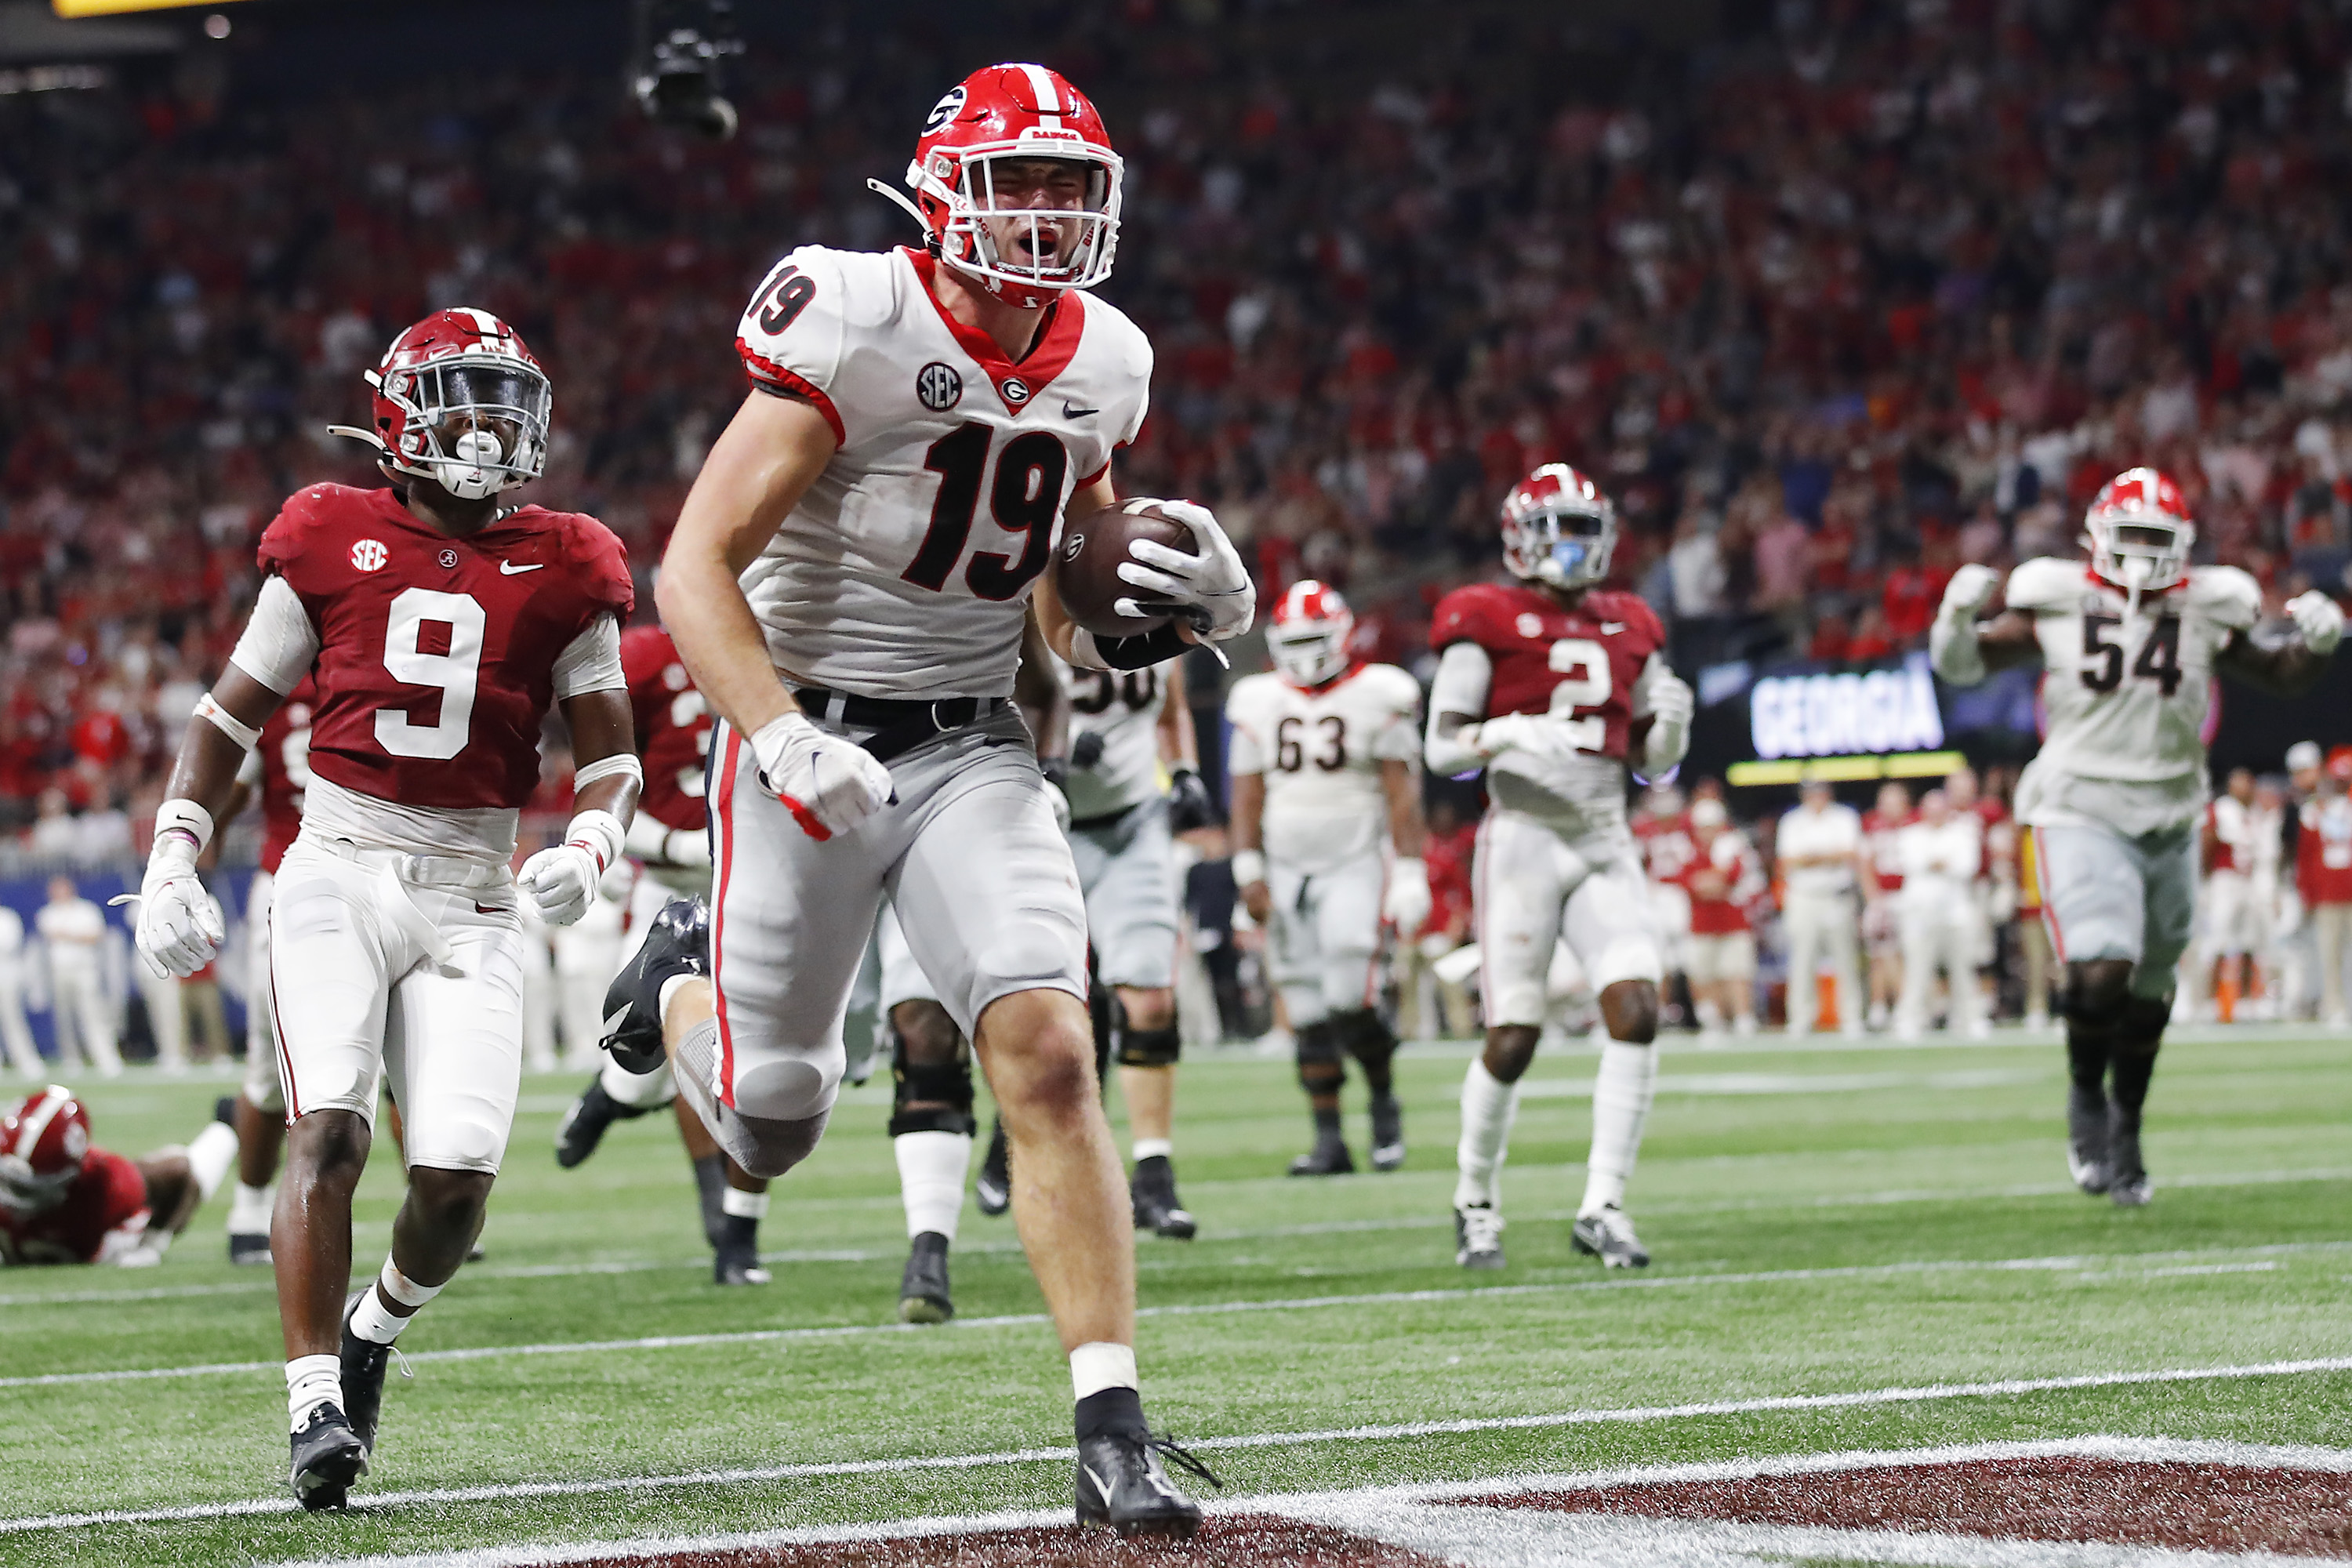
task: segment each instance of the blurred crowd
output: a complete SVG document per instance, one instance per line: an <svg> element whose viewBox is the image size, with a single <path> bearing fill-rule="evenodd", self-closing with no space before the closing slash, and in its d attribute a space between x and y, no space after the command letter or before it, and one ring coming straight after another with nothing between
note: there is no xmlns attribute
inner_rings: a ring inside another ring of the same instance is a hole
<svg viewBox="0 0 2352 1568"><path fill-rule="evenodd" d="M478 303L517 321L554 377L557 440L540 499L600 514L649 566L711 437L741 393L731 330L745 293L779 251L806 240L872 248L907 238L903 219L862 183L896 177L930 100L978 59L1034 54L1088 87L1129 162L1127 225L1108 295L1137 315L1158 346L1154 416L1121 468L1129 489L1203 498L1249 545L1268 590L1308 573L1349 588L1372 656L1419 664L1435 595L1492 569L1496 500L1533 463L1565 457L1600 477L1629 525L1615 569L1673 617L1676 660L1867 661L1918 645L1952 567L2071 550L2084 500L2114 470L2154 460L2182 481L2201 519L2203 556L2247 566L2274 596L2341 583L2352 526L2352 293L2342 187L2352 156L2352 37L2333 7L2280 0L1941 0L1736 7L1730 33L1689 44L1597 28L1552 5L1492 5L1441 40L1406 5L1321 0L1034 1L998 8L986 31L862 27L818 6L785 47L755 36L736 85L744 132L719 146L649 128L601 70L276 81L223 60L88 91L0 99L0 824L42 859L102 861L132 852L177 732L250 604L253 539L293 485L371 472L321 427L359 405L359 375L396 328L436 305Z"/></svg>

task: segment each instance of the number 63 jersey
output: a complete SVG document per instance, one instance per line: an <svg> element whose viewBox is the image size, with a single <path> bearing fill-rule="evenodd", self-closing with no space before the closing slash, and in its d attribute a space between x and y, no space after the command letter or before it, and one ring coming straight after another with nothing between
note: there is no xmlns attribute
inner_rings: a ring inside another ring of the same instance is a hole
<svg viewBox="0 0 2352 1568"><path fill-rule="evenodd" d="M933 290L936 259L908 248L877 255L804 246L786 256L757 290L740 324L737 349L755 388L807 401L824 416L839 446L831 459L740 580L777 667L797 680L875 698L1003 697L1012 692L1027 595L1050 560L1067 497L1105 472L1116 447L1133 440L1146 414L1152 353L1145 337L1115 306L1072 289L1047 310L1027 354L1011 361L987 334L950 316Z"/></svg>
<svg viewBox="0 0 2352 1568"><path fill-rule="evenodd" d="M1381 763L1418 759L1420 689L1412 676L1392 665L1363 663L1320 687L1304 689L1272 671L1237 680L1227 696L1226 710L1232 728L1228 756L1229 773L1264 775L1263 841L1267 858L1282 867L1312 874L1328 873L1378 849L1386 827L1387 806L1381 778Z"/></svg>
<svg viewBox="0 0 2352 1568"><path fill-rule="evenodd" d="M2029 826L2102 826L2133 836L2183 826L2195 819L2204 804L2207 726L2213 701L2214 658L2234 636L2257 623L2261 593L2253 578L2235 567L2197 566L2184 582L2161 594L2143 594L2136 616L2124 592L2098 579L2081 560L2041 558L2021 563L2011 574L2004 595L2009 609L2032 616L2046 669L2041 690L2047 731L2041 750L2020 780L2017 799L2019 819Z"/></svg>

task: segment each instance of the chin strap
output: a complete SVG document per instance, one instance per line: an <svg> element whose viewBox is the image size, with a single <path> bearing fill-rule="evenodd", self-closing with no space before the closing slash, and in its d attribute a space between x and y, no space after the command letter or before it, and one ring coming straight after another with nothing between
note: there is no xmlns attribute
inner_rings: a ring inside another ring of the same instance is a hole
<svg viewBox="0 0 2352 1568"><path fill-rule="evenodd" d="M329 434L359 440L374 447L378 453L387 458L391 456L389 447L376 432L364 428L342 425L330 424L325 428Z"/></svg>
<svg viewBox="0 0 2352 1568"><path fill-rule="evenodd" d="M929 222L917 205L905 194L876 178L869 178L866 182L868 188L888 199L910 216L928 234L929 227Z"/></svg>

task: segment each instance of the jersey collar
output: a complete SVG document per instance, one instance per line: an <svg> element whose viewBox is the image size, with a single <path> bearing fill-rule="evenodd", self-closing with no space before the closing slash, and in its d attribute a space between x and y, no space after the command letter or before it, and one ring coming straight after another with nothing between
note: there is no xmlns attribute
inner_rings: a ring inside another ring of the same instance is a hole
<svg viewBox="0 0 2352 1568"><path fill-rule="evenodd" d="M1066 290L1046 308L1044 326L1027 353L1018 363L1008 359L990 334L956 319L939 298L933 286L939 261L927 251L901 246L900 251L911 266L922 294L956 342L989 377L1007 408L1017 415L1034 400L1073 359L1084 331L1085 306L1076 290Z"/></svg>

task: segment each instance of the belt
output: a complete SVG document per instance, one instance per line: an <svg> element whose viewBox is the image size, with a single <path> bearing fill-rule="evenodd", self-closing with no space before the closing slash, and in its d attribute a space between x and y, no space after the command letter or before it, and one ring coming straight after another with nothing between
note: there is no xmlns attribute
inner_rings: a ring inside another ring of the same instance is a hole
<svg viewBox="0 0 2352 1568"><path fill-rule="evenodd" d="M503 862L493 863L464 858L409 854L385 847L363 846L347 839L307 835L299 842L360 865L389 868L404 880L426 885L468 889L504 887L511 880L511 869Z"/></svg>
<svg viewBox="0 0 2352 1568"><path fill-rule="evenodd" d="M841 727L873 731L863 743L866 750L885 763L935 737L992 718L1012 705L1008 698L956 698L930 700L866 698L815 686L794 689L795 700L811 717Z"/></svg>
<svg viewBox="0 0 2352 1568"><path fill-rule="evenodd" d="M1072 831L1092 831L1120 825L1150 802L1138 803L1109 813L1081 818L1074 818L1069 825Z"/></svg>

